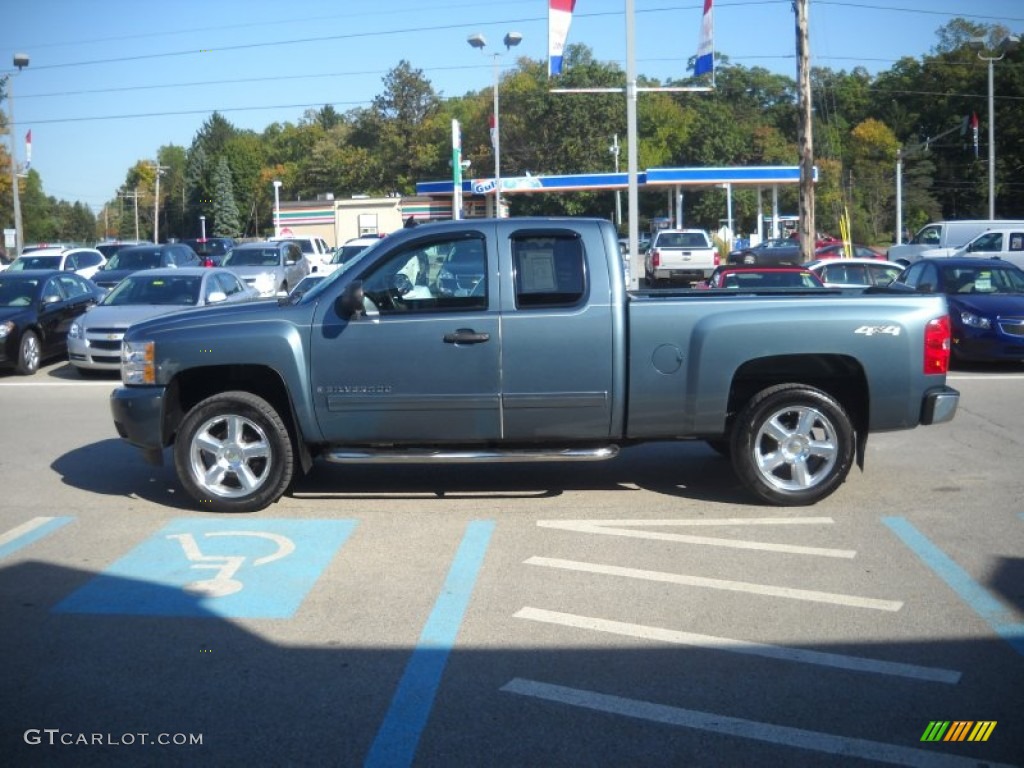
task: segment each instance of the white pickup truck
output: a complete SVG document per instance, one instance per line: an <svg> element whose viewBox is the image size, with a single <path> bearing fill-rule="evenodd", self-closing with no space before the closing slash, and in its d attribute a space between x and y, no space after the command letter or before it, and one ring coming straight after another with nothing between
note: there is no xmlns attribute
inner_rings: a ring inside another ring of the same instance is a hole
<svg viewBox="0 0 1024 768"><path fill-rule="evenodd" d="M719 253L706 231L699 229L662 229L655 234L645 258L645 275L649 286L666 284L674 282L690 284L701 281L709 277L720 262Z"/></svg>

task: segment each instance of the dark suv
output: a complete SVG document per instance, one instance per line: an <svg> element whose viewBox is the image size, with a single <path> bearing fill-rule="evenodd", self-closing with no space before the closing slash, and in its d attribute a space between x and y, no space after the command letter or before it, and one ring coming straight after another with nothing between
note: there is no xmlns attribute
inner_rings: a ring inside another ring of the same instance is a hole
<svg viewBox="0 0 1024 768"><path fill-rule="evenodd" d="M168 244L135 246L121 249L114 254L103 267L92 278L94 283L108 290L117 285L125 276L141 270L168 267L197 267L202 265L198 256L190 247L182 243L170 243Z"/></svg>
<svg viewBox="0 0 1024 768"><path fill-rule="evenodd" d="M188 239L181 241L193 249L198 256L203 266L220 266L224 257L236 244L235 239L230 237L212 237L208 238L200 238Z"/></svg>

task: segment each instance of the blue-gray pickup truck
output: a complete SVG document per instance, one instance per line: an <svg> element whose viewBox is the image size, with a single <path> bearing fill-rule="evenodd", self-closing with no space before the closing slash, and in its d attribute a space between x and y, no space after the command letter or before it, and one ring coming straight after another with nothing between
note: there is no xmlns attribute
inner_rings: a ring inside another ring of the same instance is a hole
<svg viewBox="0 0 1024 768"><path fill-rule="evenodd" d="M942 295L848 294L823 289L755 294L730 290L627 293L616 233L610 222L596 219L515 218L498 220L458 220L409 228L387 237L305 293L279 300L183 312L132 325L122 341L122 385L110 395L116 431L157 464L170 446L180 483L201 509L228 512L256 511L276 502L317 459L329 462L468 462L601 460L615 456L620 447L651 441L702 439L731 458L735 472L757 500L779 505L810 505L837 490L855 461L862 467L868 433L950 421L960 394L945 384L951 338L946 304Z"/></svg>

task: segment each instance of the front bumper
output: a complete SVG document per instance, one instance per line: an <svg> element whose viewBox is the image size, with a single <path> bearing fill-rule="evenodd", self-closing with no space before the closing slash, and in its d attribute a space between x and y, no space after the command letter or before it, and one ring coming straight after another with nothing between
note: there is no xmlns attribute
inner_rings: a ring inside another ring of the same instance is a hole
<svg viewBox="0 0 1024 768"><path fill-rule="evenodd" d="M163 465L163 403L165 387L120 387L111 392L110 405L115 427L119 435L132 445L141 450L146 461L155 466Z"/></svg>
<svg viewBox="0 0 1024 768"><path fill-rule="evenodd" d="M957 409L960 395L959 391L947 386L943 386L926 391L923 399L921 415L921 424L928 425L950 422L954 417Z"/></svg>

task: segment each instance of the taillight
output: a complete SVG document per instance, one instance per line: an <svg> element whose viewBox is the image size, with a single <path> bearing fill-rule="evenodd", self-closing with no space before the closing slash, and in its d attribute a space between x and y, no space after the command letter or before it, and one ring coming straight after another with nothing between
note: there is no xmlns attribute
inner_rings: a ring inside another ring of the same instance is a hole
<svg viewBox="0 0 1024 768"><path fill-rule="evenodd" d="M660 266L660 252L656 249L652 251L652 266L656 268Z"/></svg>
<svg viewBox="0 0 1024 768"><path fill-rule="evenodd" d="M925 330L924 341L924 374L947 374L949 366L951 339L951 327L948 315L944 315L928 322Z"/></svg>
<svg viewBox="0 0 1024 768"><path fill-rule="evenodd" d="M714 258L713 262L716 267L720 265L720 255L717 250L716 252L715 250Z"/></svg>

